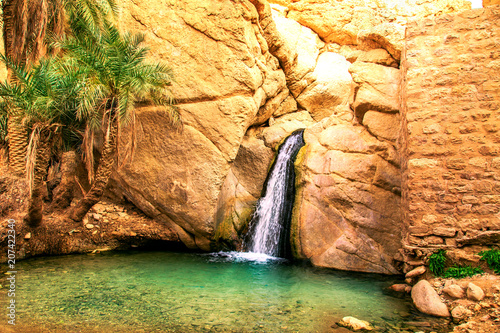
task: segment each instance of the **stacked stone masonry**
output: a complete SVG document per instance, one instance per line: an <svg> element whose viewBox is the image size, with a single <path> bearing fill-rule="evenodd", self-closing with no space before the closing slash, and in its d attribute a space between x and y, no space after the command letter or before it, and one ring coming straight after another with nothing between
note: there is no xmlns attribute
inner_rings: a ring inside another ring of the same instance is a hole
<svg viewBox="0 0 500 333"><path fill-rule="evenodd" d="M406 253L415 260L421 259L437 248L453 249L466 248L474 244L489 245L499 241L500 229L500 5L410 22L406 31L406 47L402 60L402 83L401 106L403 118L401 141L403 148L403 205L406 240Z"/></svg>

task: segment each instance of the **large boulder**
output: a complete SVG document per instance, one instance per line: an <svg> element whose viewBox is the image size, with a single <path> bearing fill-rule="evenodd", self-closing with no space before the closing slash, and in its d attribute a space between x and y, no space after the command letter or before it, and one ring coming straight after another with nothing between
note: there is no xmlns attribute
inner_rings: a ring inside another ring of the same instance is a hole
<svg viewBox="0 0 500 333"><path fill-rule="evenodd" d="M137 145L133 161L121 167L114 177L124 196L149 215L172 226L177 232L180 238L188 247L209 250L214 231L218 204L223 185L231 180L230 169L240 149L240 145L249 127L254 124L264 122L277 110L283 114L293 110L293 102L288 110L280 109L289 96L284 75L276 58L270 54L258 23L258 13L249 2L188 0L170 1L137 2L122 0L121 25L132 31L140 31L144 33L153 58L164 60L172 67L176 81L172 89L184 122L183 130L177 130L168 126L168 120L161 110L151 106L144 105L137 109ZM246 195L243 190L238 195Z"/></svg>
<svg viewBox="0 0 500 333"><path fill-rule="evenodd" d="M330 267L344 270L391 274L397 273L392 259L401 245L401 218L399 209L400 199L400 175L396 150L391 144L380 141L368 133L364 127L341 121L333 116L305 130L304 134L306 145L299 154L296 162L297 174L297 191L292 223L292 244L295 257L308 258L315 266Z"/></svg>
<svg viewBox="0 0 500 333"><path fill-rule="evenodd" d="M450 313L448 309L446 304L442 301L436 291L427 280L421 280L412 288L411 295L413 301L418 310L426 314L442 317L449 317Z"/></svg>

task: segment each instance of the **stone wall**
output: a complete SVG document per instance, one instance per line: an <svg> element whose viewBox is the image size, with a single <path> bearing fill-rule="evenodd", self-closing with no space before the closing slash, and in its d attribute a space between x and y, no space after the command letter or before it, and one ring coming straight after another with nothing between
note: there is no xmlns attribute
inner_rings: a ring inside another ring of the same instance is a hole
<svg viewBox="0 0 500 333"><path fill-rule="evenodd" d="M403 167L403 206L406 236L404 240L406 260L411 265L421 264L425 256L439 248L449 249L453 258L474 260L481 247L500 241L500 42L500 5L414 21L406 26L406 47L402 61L402 80L401 107L403 120L402 145L404 149Z"/></svg>

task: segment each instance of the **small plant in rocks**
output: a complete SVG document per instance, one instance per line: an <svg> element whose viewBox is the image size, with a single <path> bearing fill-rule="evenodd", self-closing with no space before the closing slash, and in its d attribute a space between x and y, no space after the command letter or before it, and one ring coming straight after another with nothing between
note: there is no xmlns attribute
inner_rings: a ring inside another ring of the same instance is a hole
<svg viewBox="0 0 500 333"><path fill-rule="evenodd" d="M489 268L493 270L496 274L500 274L500 250L496 249L488 249L490 250L483 251L478 254L481 255L481 259L485 261L488 265Z"/></svg>
<svg viewBox="0 0 500 333"><path fill-rule="evenodd" d="M436 276L441 276L444 274L446 259L446 251L442 249L439 249L439 250L431 255L430 254L429 260L428 262L430 271Z"/></svg>

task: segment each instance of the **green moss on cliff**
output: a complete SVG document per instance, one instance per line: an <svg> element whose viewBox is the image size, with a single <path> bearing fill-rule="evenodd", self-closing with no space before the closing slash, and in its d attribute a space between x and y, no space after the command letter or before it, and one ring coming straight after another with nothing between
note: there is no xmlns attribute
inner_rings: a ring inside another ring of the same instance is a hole
<svg viewBox="0 0 500 333"><path fill-rule="evenodd" d="M292 212L292 218L290 228L290 236L291 250L293 258L302 259L304 258L301 247L300 236L300 216L301 206L304 188L304 164L307 154L309 146L307 144L301 148L298 153L296 159L294 163L295 169L295 193L294 204Z"/></svg>

